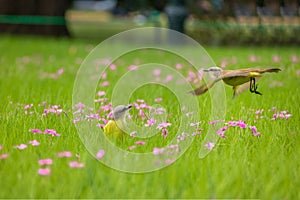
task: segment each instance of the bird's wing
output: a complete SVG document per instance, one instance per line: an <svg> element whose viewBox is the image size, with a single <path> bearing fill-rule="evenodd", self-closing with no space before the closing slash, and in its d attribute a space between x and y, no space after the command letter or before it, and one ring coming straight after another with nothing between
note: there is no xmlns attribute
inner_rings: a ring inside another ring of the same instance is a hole
<svg viewBox="0 0 300 200"><path fill-rule="evenodd" d="M252 70L250 69L241 69L239 70L226 70L222 71L221 76L221 78L227 78L239 76L249 76L249 75Z"/></svg>
<svg viewBox="0 0 300 200"><path fill-rule="evenodd" d="M234 93L232 98L234 98L241 93L246 90L250 87L250 82L250 81L243 84L233 87ZM261 77L255 77L255 81L257 82L260 78Z"/></svg>
<svg viewBox="0 0 300 200"><path fill-rule="evenodd" d="M221 80L221 78L218 78L212 81L207 84L205 84L194 90L189 92L191 94L196 95L200 95L204 93L209 89L217 82Z"/></svg>
<svg viewBox="0 0 300 200"><path fill-rule="evenodd" d="M282 70L279 68L270 68L266 69L254 68L245 68L247 69L230 70L223 70L220 77L222 78L226 78L238 76L251 76L251 74L255 76L259 76L259 75L267 72L271 73L272 72L278 72Z"/></svg>

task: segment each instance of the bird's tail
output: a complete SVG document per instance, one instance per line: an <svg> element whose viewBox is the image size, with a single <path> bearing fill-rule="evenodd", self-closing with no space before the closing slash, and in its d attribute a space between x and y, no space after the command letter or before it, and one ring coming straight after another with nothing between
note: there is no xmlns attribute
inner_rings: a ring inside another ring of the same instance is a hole
<svg viewBox="0 0 300 200"><path fill-rule="evenodd" d="M264 72L268 72L271 73L272 72L276 72L276 73L282 70L279 68L267 68L269 69L264 69L263 73Z"/></svg>

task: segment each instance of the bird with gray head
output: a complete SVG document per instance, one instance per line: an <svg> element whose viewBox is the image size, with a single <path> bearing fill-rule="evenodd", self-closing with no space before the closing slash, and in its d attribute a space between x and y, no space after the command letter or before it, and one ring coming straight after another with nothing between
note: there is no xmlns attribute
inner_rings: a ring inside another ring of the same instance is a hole
<svg viewBox="0 0 300 200"><path fill-rule="evenodd" d="M125 136L125 132L124 131L126 128L125 116L128 110L133 106L129 105L125 106L126 105L119 105L114 108L112 112L113 116L113 119L108 121L108 122L104 127L104 133L109 136L113 136L114 138L121 139Z"/></svg>
<svg viewBox="0 0 300 200"><path fill-rule="evenodd" d="M113 112L113 119L116 120L124 119L126 112L130 109L131 109L132 106L130 105L124 106L126 105L120 105L118 106L117 106L114 108L112 114Z"/></svg>
<svg viewBox="0 0 300 200"><path fill-rule="evenodd" d="M224 70L218 67L214 66L203 70L205 72L211 73L214 79L210 82L207 83L209 84L205 84L194 90L189 92L190 93L194 95L200 95L204 93L209 89L216 83L221 80L226 84L230 86L233 86L234 94L233 93L233 98L243 91L249 88L251 93L262 95L258 90L257 92L257 86L256 82L257 82L259 78L261 78L263 73L270 72L268 73L274 72L278 72L282 70L279 68L272 68L264 69L256 68L252 68L233 70Z"/></svg>
<svg viewBox="0 0 300 200"><path fill-rule="evenodd" d="M211 74L214 78L218 78L221 74L223 70L220 68L216 66L212 67L211 67L207 69L202 70L205 72L210 72Z"/></svg>

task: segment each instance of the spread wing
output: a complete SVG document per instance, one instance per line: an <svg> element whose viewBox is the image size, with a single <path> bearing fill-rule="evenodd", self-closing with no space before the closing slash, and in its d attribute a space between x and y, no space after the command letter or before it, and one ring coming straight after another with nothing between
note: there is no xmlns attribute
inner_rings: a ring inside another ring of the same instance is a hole
<svg viewBox="0 0 300 200"><path fill-rule="evenodd" d="M189 92L191 94L196 95L200 95L204 93L209 89L212 87L213 87L214 84L219 81L223 79L222 78L218 78L212 81L207 84L205 84L194 90Z"/></svg>
<svg viewBox="0 0 300 200"><path fill-rule="evenodd" d="M262 74L266 72L278 72L282 70L279 68L270 68L266 69L252 68L246 68L248 69L230 70L223 70L220 76L216 79L212 81L207 84L205 84L194 90L189 92L190 93L194 95L200 95L204 93L209 89L217 82L225 78L235 77L240 76L253 76L258 81L259 77L260 79L260 74ZM250 87L250 82L248 82L234 87L234 96L232 97L236 97L236 96Z"/></svg>
<svg viewBox="0 0 300 200"><path fill-rule="evenodd" d="M231 70L223 70L220 78L227 78L239 76L250 76L256 74L255 76L259 76L259 75L267 72L271 73L272 72L278 72L282 70L279 68L270 68L266 69L254 68L245 68L247 69Z"/></svg>
<svg viewBox="0 0 300 200"><path fill-rule="evenodd" d="M249 76L249 74L251 71L251 69L243 69L241 70L223 70L219 78L216 79L212 81L207 84L205 84L194 90L189 92L190 93L194 95L200 95L204 93L209 89L217 82L223 79L223 78L227 78L239 76Z"/></svg>

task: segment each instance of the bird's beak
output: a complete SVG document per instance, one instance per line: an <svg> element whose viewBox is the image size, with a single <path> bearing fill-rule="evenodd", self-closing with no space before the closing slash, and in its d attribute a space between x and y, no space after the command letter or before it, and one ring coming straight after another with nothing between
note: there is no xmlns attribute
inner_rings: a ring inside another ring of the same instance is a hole
<svg viewBox="0 0 300 200"><path fill-rule="evenodd" d="M127 107L127 111L128 110L132 108L132 105L128 105Z"/></svg>
<svg viewBox="0 0 300 200"><path fill-rule="evenodd" d="M209 72L209 69L203 69L204 72Z"/></svg>

